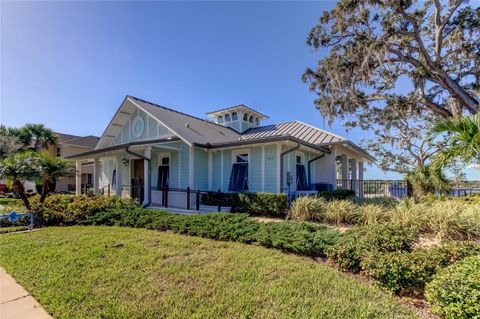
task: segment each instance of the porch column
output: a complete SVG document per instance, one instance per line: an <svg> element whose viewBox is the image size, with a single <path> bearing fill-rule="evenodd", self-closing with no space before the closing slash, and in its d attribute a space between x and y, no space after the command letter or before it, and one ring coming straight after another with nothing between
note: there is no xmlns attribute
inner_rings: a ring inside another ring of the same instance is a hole
<svg viewBox="0 0 480 319"><path fill-rule="evenodd" d="M143 205L149 205L151 202L151 164L150 160L144 159L144 200ZM151 159L151 154L152 148L151 146L147 146L144 152L144 156L148 158L149 159Z"/></svg>
<svg viewBox="0 0 480 319"><path fill-rule="evenodd" d="M99 160L98 158L94 158L93 169L93 192L95 196L98 195L99 195L99 181L100 169Z"/></svg>
<svg viewBox="0 0 480 319"><path fill-rule="evenodd" d="M76 161L76 166L75 183L75 187L76 195L79 196L81 195L81 161Z"/></svg>
<svg viewBox="0 0 480 319"><path fill-rule="evenodd" d="M123 165L122 161L122 157L121 155L117 155L116 158L117 167L116 168L116 185L115 190L116 196L122 197L122 173Z"/></svg>
<svg viewBox="0 0 480 319"><path fill-rule="evenodd" d="M354 190L356 195L358 194L358 190L357 171L357 163L356 159L350 159L351 175L351 189Z"/></svg>
<svg viewBox="0 0 480 319"><path fill-rule="evenodd" d="M364 197L364 185L363 180L364 182L364 163L362 162L358 162L358 178L359 182L358 195L361 199L362 198Z"/></svg>
<svg viewBox="0 0 480 319"><path fill-rule="evenodd" d="M348 189L348 182L349 176L348 171L349 173L348 164L348 159L347 155L341 155L341 172L342 186L344 189Z"/></svg>

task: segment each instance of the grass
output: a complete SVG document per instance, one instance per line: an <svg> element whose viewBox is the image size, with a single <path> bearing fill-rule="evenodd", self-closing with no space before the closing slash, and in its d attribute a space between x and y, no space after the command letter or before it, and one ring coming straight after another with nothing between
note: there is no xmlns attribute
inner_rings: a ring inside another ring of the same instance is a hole
<svg viewBox="0 0 480 319"><path fill-rule="evenodd" d="M15 232L28 230L30 228L27 226L14 226L10 227L0 227L0 234L5 234Z"/></svg>
<svg viewBox="0 0 480 319"><path fill-rule="evenodd" d="M0 265L31 293L55 318L407 318L419 318L414 311L398 303L394 298L324 265L307 258L286 254L265 248L140 229L95 226L91 227L48 228L34 232L0 237Z"/></svg>

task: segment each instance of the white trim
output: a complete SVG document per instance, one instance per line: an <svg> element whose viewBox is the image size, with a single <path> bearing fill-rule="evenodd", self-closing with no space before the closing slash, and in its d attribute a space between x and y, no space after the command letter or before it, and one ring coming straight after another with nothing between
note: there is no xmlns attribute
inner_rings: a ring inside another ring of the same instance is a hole
<svg viewBox="0 0 480 319"><path fill-rule="evenodd" d="M212 182L213 178L212 173L213 166L212 151L210 150L208 150L208 190L212 191Z"/></svg>
<svg viewBox="0 0 480 319"><path fill-rule="evenodd" d="M221 150L221 172L220 185L220 189L223 193L224 180L223 182L224 176L224 150Z"/></svg>
<svg viewBox="0 0 480 319"><path fill-rule="evenodd" d="M194 171L194 148L192 145L189 150L189 187L193 189L194 187L194 175L193 177Z"/></svg>
<svg viewBox="0 0 480 319"><path fill-rule="evenodd" d="M171 160L171 153L169 152L159 152L158 154L157 152L158 160L158 166L170 166ZM161 159L166 157L170 158L169 159L169 164L167 165L163 165Z"/></svg>
<svg viewBox="0 0 480 319"><path fill-rule="evenodd" d="M281 193L281 189L282 187L280 183L281 175L281 167L280 169L281 162L281 143L277 143L277 193Z"/></svg>
<svg viewBox="0 0 480 319"><path fill-rule="evenodd" d="M139 138L144 134L145 130L145 121L141 115L137 114L132 124L132 133L135 138ZM142 124L142 128L140 132L135 132L135 127L137 122L139 122ZM148 135L147 136L148 138Z"/></svg>
<svg viewBox="0 0 480 319"><path fill-rule="evenodd" d="M181 162L182 153L183 153L181 149L178 153L179 160L178 161L178 188L181 188L181 172L182 168L181 166L182 160Z"/></svg>
<svg viewBox="0 0 480 319"><path fill-rule="evenodd" d="M246 163L250 164L251 159L250 154L250 148L246 149L242 149L234 150L230 153L232 153L232 165L237 163L236 160L236 156L239 154L247 154L248 156L248 162Z"/></svg>
<svg viewBox="0 0 480 319"><path fill-rule="evenodd" d="M306 156L304 152L300 151L296 151L295 153L295 164L298 164L296 160L298 159L296 157L299 156L301 157L301 161L300 164L305 166L306 164Z"/></svg>
<svg viewBox="0 0 480 319"><path fill-rule="evenodd" d="M264 192L265 190L265 145L262 145L262 152L261 163L262 167L261 184L261 191Z"/></svg>

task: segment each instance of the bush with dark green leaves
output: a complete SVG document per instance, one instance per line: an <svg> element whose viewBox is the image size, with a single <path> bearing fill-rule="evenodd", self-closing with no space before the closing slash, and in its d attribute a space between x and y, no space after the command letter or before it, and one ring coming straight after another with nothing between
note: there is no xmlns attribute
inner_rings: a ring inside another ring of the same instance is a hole
<svg viewBox="0 0 480 319"><path fill-rule="evenodd" d="M389 224L374 224L370 225L358 227L348 232L334 245L327 250L327 256L333 260L341 269L351 271L358 274L362 269L362 261L366 258L375 253L382 253L402 251L411 251L412 247L418 236L418 231L414 228Z"/></svg>
<svg viewBox="0 0 480 319"><path fill-rule="evenodd" d="M288 208L287 195L285 194L259 192L257 193L238 193L234 195L231 204L231 212L242 213L247 213L251 215L255 215L277 217L286 217Z"/></svg>
<svg viewBox="0 0 480 319"><path fill-rule="evenodd" d="M426 298L433 312L443 318L476 319L480 319L480 255L476 255L454 264L438 272L430 283L426 286Z"/></svg>
<svg viewBox="0 0 480 319"><path fill-rule="evenodd" d="M327 248L335 244L340 236L338 232L324 226L306 223L286 222L278 223L266 223L262 225L259 230L256 239L259 244L266 247L279 249L284 251L316 257L323 257Z"/></svg>
<svg viewBox="0 0 480 319"><path fill-rule="evenodd" d="M39 196L35 196L30 199L31 206L35 216L36 223L45 226L62 226L82 224L87 217L95 215L97 213L112 209L135 209L139 207L139 202L130 199L126 199L115 196L80 196L56 194L47 197L44 203L40 203Z"/></svg>
<svg viewBox="0 0 480 319"><path fill-rule="evenodd" d="M317 194L317 196L324 198L327 200L342 200L351 198L355 196L355 192L354 190L342 189L334 189L336 190L328 191L322 191Z"/></svg>
<svg viewBox="0 0 480 319"><path fill-rule="evenodd" d="M251 218L246 214L218 213L195 215L177 215L162 211L139 209L135 210L112 210L98 214L87 219L87 223L98 225L112 225L132 227L140 227L165 231L167 230L179 233L209 238L218 240L233 241L248 243L256 242L261 245L308 256L321 257L325 255L325 250L336 242L339 236L338 232L324 226L305 223L286 222L274 223L261 223Z"/></svg>
<svg viewBox="0 0 480 319"><path fill-rule="evenodd" d="M449 242L437 247L415 249L411 252L405 251L398 251L386 253L379 253L371 254L362 260L362 267L367 275L371 277L383 287L392 292L397 294L413 296L422 296L426 285L440 269L444 268L453 263L473 255L480 254L480 244L472 242Z"/></svg>

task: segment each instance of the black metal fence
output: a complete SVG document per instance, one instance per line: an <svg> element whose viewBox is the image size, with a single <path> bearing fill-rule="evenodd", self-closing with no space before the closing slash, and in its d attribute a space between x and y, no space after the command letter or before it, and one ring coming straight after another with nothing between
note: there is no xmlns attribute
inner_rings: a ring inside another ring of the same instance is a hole
<svg viewBox="0 0 480 319"><path fill-rule="evenodd" d="M218 212L222 211L222 207L227 207L227 204L225 194L219 190L217 192L197 190L188 187L184 189L180 188L174 188L165 187L161 188L152 188L158 192L161 192L161 206L166 208L170 207L183 209L200 211L201 206L215 207Z"/></svg>
<svg viewBox="0 0 480 319"><path fill-rule="evenodd" d="M360 198L387 198L402 199L412 195L412 188L410 182L403 180L337 180L336 185L337 189L347 189L355 191L355 195Z"/></svg>

